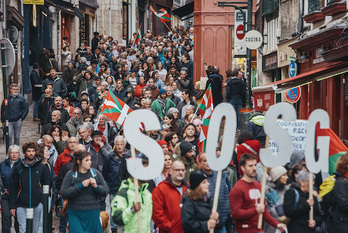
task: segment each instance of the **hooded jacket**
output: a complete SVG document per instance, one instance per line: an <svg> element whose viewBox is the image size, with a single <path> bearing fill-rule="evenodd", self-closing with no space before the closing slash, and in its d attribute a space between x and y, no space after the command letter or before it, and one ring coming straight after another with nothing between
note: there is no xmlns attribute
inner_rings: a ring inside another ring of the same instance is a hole
<svg viewBox="0 0 348 233"><path fill-rule="evenodd" d="M10 191L10 209L16 209L17 207L32 208L37 207L41 201L42 203L42 185L49 185L51 176L50 175L48 169L45 165L41 163L41 160L36 159L30 164L27 163L25 159L24 159L13 168L11 184Z"/></svg>
<svg viewBox="0 0 348 233"><path fill-rule="evenodd" d="M7 189L8 192L10 192L11 180L13 168L18 164L19 164L21 160L19 158L16 162L15 160L13 167L11 169L11 163L9 157L2 162L0 164L0 173L2 181L3 187L4 188L0 191L4 193L4 189ZM7 194L3 194L2 197L4 199L9 199L9 195Z"/></svg>
<svg viewBox="0 0 348 233"><path fill-rule="evenodd" d="M81 116L79 120L77 120L73 117L72 117L67 121L66 125L68 129L70 134L72 137L76 137L77 131L77 127L83 124L82 118Z"/></svg>
<svg viewBox="0 0 348 233"><path fill-rule="evenodd" d="M46 89L48 84L52 83L54 88L54 92L58 94L59 96L64 97L64 96L67 92L67 88L62 79L57 76L54 80L51 76L48 76L43 82L41 90L42 93L44 93L45 89Z"/></svg>
<svg viewBox="0 0 348 233"><path fill-rule="evenodd" d="M161 182L152 192L153 209L153 214L152 218L156 225L160 229L160 233L172 232L173 233L184 233L183 229L181 217L181 209L180 205L182 196L175 185L172 182L171 178L169 176L165 181ZM188 184L183 180L182 187L182 193L186 193L185 192L188 187Z"/></svg>
<svg viewBox="0 0 348 233"><path fill-rule="evenodd" d="M112 218L115 223L120 227L125 227L123 232L132 233L138 233L138 217L137 213L133 210L133 206L136 201L135 196L135 186L129 177L127 180L122 181L120 188L118 192L112 201L111 205L112 211ZM150 228L152 213L152 197L151 193L147 190L148 184L144 182L139 189L139 197L141 205L140 216L141 214L142 232L150 233Z"/></svg>
<svg viewBox="0 0 348 233"><path fill-rule="evenodd" d="M92 162L95 162L98 166L99 171L102 171L104 163L104 160L112 154L113 154L112 148L107 142L103 141L104 145L103 147L99 148L99 150L97 151L94 146L95 146L94 142L92 142L88 145L86 146L86 150L91 154L91 158Z"/></svg>
<svg viewBox="0 0 348 233"><path fill-rule="evenodd" d="M186 170L184 181L187 182L189 182L189 178L191 173L193 172L197 172L199 169L197 164L196 164L194 159L193 159L190 161L185 160L181 155L179 157L179 154L176 158L177 161L181 161L185 166L185 170Z"/></svg>
<svg viewBox="0 0 348 233"><path fill-rule="evenodd" d="M266 133L265 135L264 128L263 130L265 116L261 113L254 113L249 119L249 121L247 125L247 131L249 131L255 138L255 139L259 140L263 148L265 147Z"/></svg>

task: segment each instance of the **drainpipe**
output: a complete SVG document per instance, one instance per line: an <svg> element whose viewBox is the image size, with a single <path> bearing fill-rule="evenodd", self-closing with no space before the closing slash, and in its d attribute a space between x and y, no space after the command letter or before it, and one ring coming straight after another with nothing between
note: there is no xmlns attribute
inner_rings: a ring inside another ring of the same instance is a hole
<svg viewBox="0 0 348 233"><path fill-rule="evenodd" d="M299 3L299 15L298 28L298 32L300 35L303 31L303 21L304 5L304 0L300 0Z"/></svg>

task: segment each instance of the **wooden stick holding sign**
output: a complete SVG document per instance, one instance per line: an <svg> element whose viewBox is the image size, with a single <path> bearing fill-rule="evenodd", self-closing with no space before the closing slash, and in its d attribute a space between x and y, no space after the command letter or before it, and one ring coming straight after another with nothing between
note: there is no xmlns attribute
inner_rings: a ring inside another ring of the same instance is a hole
<svg viewBox="0 0 348 233"><path fill-rule="evenodd" d="M135 188L135 198L136 202L140 202L139 194L138 179L134 177L133 176ZM139 233L142 233L141 217L140 212L141 211L137 211L138 221ZM135 150L133 146L131 146L131 151L132 159L136 160L135 155Z"/></svg>
<svg viewBox="0 0 348 233"><path fill-rule="evenodd" d="M138 180L151 180L159 176L163 170L164 164L164 156L163 152L161 148L156 141L145 135L139 130L141 123L143 123L146 130L157 130L161 128L160 123L156 115L152 111L148 110L138 110L130 113L127 117L125 121L124 128L124 134L126 139L131 146L132 159L127 159L127 169L130 174L134 179L136 200L138 203L139 199L139 195ZM149 163L147 167L144 167L141 159L135 159L135 150L135 146L139 152L140 151L148 157ZM136 213L138 214L139 232L141 232L141 221L140 210Z"/></svg>
<svg viewBox="0 0 348 233"><path fill-rule="evenodd" d="M236 117L236 113L232 105L228 103L221 103L215 108L210 120L208 133L207 137L206 150L207 161L209 165L212 170L218 171L215 189L213 206L212 213L217 212L219 194L222 174L222 170L226 168L229 164L232 158L233 151L234 147L235 135L236 129L236 123L237 119ZM220 157L216 157L216 150L218 143L219 135L219 131L220 127L223 117L225 117L225 123L223 136L223 140L221 148L221 153ZM210 233L214 233L214 229L210 229Z"/></svg>
<svg viewBox="0 0 348 233"><path fill-rule="evenodd" d="M292 153L293 147L292 139L290 135L276 123L280 115L284 121L296 121L296 112L294 108L288 103L278 103L278 104L271 106L265 115L264 130L267 135L266 142L266 148L262 148L260 151L260 159L264 167L263 172L261 192L260 204L264 205L265 197L265 189L266 183L267 167L271 168L285 165L290 159ZM277 157L274 156L272 151L268 147L269 142L269 138L273 139L280 147L279 154ZM258 225L258 229L262 229L262 222L263 214L259 214Z"/></svg>
<svg viewBox="0 0 348 233"><path fill-rule="evenodd" d="M317 173L321 172L324 173L328 173L328 159L329 151L330 137L326 136L319 136L315 145L316 135L316 129L317 123L320 123L320 129L326 129L330 128L330 121L329 116L327 112L321 109L315 109L310 115L308 121L306 140L306 149L305 158L307 167L310 172L309 179L309 198L313 200L313 173ZM313 206L311 206L309 217L310 222L312 222L314 217L313 214ZM319 157L317 161L315 158L315 149L316 145L319 150Z"/></svg>
<svg viewBox="0 0 348 233"><path fill-rule="evenodd" d="M267 178L267 167L265 166L263 166L263 170L261 186L261 193L260 204L263 205L264 205L265 197L265 190ZM263 214L259 214L258 223L258 229L261 229L262 227ZM269 137L267 136L266 135L265 148L268 148L269 144Z"/></svg>

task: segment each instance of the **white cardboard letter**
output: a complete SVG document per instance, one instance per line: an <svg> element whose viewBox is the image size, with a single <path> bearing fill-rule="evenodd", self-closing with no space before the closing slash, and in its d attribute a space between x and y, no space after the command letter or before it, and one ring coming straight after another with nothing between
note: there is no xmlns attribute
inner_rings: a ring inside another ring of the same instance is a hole
<svg viewBox="0 0 348 233"><path fill-rule="evenodd" d="M227 103L221 103L215 108L209 123L209 129L208 131L206 149L207 161L211 169L218 171L226 168L230 162L232 158L234 146L236 126L236 114L235 110L231 104ZM225 115L225 124L223 136L223 141L221 149L221 153L220 157L216 157L216 148L218 144L220 126L222 119Z"/></svg>
<svg viewBox="0 0 348 233"><path fill-rule="evenodd" d="M306 154L305 152L306 165L309 171L316 174L322 171L324 176L328 173L328 160L329 150L330 136L324 136L318 137L317 147L319 150L319 157L317 162L315 159L315 138L316 126L319 121L321 129L326 129L330 127L330 121L329 116L327 112L321 109L315 109L310 115L308 121L307 131L306 144Z"/></svg>
<svg viewBox="0 0 348 233"><path fill-rule="evenodd" d="M127 168L129 173L135 178L142 180L148 180L153 179L161 174L164 166L164 156L163 152L161 148L156 141L152 139L144 134L140 132L139 127L143 121L146 131L152 130L156 130L160 129L160 124L156 114L149 110L137 110L130 113L127 117L124 126L124 134L127 141L135 148L147 156L149 160L149 164L146 168L142 164L142 159L127 159Z"/></svg>
<svg viewBox="0 0 348 233"><path fill-rule="evenodd" d="M293 144L291 136L283 129L277 124L277 120L280 115L284 121L296 121L296 112L292 105L284 102L285 103L279 103L275 105L271 106L265 115L264 130L267 135L278 144L280 149L279 156L275 157L270 149L264 148L260 150L260 159L264 166L269 167L273 167L282 166L286 164L290 159L293 149Z"/></svg>

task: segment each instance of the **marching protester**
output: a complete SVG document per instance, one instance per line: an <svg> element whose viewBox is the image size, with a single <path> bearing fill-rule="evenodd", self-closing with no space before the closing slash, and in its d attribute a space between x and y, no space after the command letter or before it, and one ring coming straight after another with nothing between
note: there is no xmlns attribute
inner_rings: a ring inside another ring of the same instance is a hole
<svg viewBox="0 0 348 233"><path fill-rule="evenodd" d="M108 193L109 190L104 180L102 175L98 170L91 168L92 161L91 160L91 154L87 152L84 151L75 153L74 165L71 171L66 174L63 181L61 191L62 198L68 200L67 206L67 210L70 232L88 232L103 233L99 217L100 207L100 197L105 197Z"/></svg>

